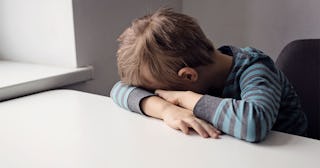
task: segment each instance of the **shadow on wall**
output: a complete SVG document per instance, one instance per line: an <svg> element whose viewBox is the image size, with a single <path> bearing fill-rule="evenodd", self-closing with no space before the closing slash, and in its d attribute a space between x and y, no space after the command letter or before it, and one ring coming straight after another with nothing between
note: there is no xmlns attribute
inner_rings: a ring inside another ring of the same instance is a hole
<svg viewBox="0 0 320 168"><path fill-rule="evenodd" d="M119 80L116 63L116 52L118 47L117 38L131 23L132 20L156 9L161 6L167 6L172 7L178 11L181 11L182 1L180 0L135 0L136 1L128 0L114 0L110 1L90 0L76 0L78 1L73 1L76 45L76 50L78 66L83 66L92 65L94 68L94 80L84 83L67 87L68 88L109 96L109 93L113 85Z"/></svg>

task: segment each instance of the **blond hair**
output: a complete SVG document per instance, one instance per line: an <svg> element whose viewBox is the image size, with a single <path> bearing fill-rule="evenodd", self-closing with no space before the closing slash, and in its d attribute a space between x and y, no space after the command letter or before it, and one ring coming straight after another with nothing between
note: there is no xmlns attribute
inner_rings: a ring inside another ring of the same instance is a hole
<svg viewBox="0 0 320 168"><path fill-rule="evenodd" d="M163 84L170 86L175 87L181 84L177 74L180 69L184 67L196 67L213 63L212 57L215 51L212 43L207 38L194 18L183 14L174 12L173 9L163 8L156 11L155 13L147 15L133 21L131 26L122 33L118 39L120 43L117 53L118 70L121 80L129 85L142 86L145 84L141 75L141 66L146 65L152 76Z"/></svg>

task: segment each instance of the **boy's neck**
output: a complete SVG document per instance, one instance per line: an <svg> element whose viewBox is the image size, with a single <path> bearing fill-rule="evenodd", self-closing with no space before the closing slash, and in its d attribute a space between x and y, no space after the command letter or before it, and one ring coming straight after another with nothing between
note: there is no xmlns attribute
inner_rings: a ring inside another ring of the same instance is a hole
<svg viewBox="0 0 320 168"><path fill-rule="evenodd" d="M222 53L220 51L216 50L215 54L213 56L214 63L208 65L202 66L197 67L196 69L197 73L198 71L199 77L196 83L191 82L191 83L185 85L185 90L190 90L198 93L205 94L215 94L215 96L220 96L224 88L227 79L232 68L233 62L233 57Z"/></svg>
<svg viewBox="0 0 320 168"><path fill-rule="evenodd" d="M214 79L211 83L212 88L221 90L225 87L226 81L232 69L233 61L233 57L229 55L224 54L217 50L215 55L214 58L215 63L209 66L208 71L206 72L210 73L209 76L211 76L212 77L208 79Z"/></svg>

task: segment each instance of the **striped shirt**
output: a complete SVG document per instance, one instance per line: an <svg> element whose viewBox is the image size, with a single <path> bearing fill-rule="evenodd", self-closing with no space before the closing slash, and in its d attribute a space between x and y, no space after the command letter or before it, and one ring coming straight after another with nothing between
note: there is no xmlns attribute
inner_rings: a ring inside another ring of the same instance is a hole
<svg viewBox="0 0 320 168"><path fill-rule="evenodd" d="M259 50L250 47L242 48L238 48L231 46L224 46L218 49L223 53L233 57L233 65L221 95L207 94L203 96L197 103L193 112L195 116L208 122L220 130L239 139L245 140L250 142L254 142L263 140L271 129L283 132L299 135L304 135L307 128L307 122L306 117L301 108L299 99L293 87L283 73L276 68L272 59ZM118 81L111 91L111 97L116 104L131 111L144 114L140 108L139 104L142 99L154 94L142 89L126 85Z"/></svg>

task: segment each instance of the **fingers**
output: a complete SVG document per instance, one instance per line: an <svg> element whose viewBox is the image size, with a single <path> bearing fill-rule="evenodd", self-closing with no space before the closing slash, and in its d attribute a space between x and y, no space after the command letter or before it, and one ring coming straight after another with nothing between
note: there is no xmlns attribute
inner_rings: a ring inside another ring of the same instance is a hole
<svg viewBox="0 0 320 168"><path fill-rule="evenodd" d="M163 93L165 91L163 90L157 89L156 91L155 89L155 94L158 94L159 95Z"/></svg>
<svg viewBox="0 0 320 168"><path fill-rule="evenodd" d="M192 128L201 136L205 138L209 137L209 135L202 125L195 119L192 119L188 121L187 124Z"/></svg>
<svg viewBox="0 0 320 168"><path fill-rule="evenodd" d="M158 89L155 91L155 95L156 94L161 97L165 99L166 99L167 95L166 97L166 92L168 91Z"/></svg>
<svg viewBox="0 0 320 168"><path fill-rule="evenodd" d="M211 137L214 138L218 138L221 133L220 131L207 122L198 118L193 115L191 110L189 110L176 106L171 106L172 109L166 112L162 119L163 119L166 124L172 128L180 130L185 134L189 134L189 130L190 128L194 130L195 130L196 133L205 138Z"/></svg>
<svg viewBox="0 0 320 168"><path fill-rule="evenodd" d="M183 133L188 134L189 134L189 129L187 124L182 120L181 120L178 127L179 127L179 128Z"/></svg>
<svg viewBox="0 0 320 168"><path fill-rule="evenodd" d="M156 94L160 97L173 104L178 105L179 105L178 98L175 96L177 96L176 93L177 93L176 91L172 91L160 90L159 89L155 91L155 95Z"/></svg>
<svg viewBox="0 0 320 168"><path fill-rule="evenodd" d="M197 132L197 134L198 134L204 138L212 137L213 138L217 139L221 133L218 129L215 128L210 124L200 119L189 119L185 121L181 120L178 127L183 133L188 134L189 132L189 128L191 128Z"/></svg>
<svg viewBox="0 0 320 168"><path fill-rule="evenodd" d="M218 139L220 134L221 136L221 132L210 124L202 120L198 119L197 119L200 124L201 122L201 125L206 131L209 135L211 137L216 139L217 137Z"/></svg>

